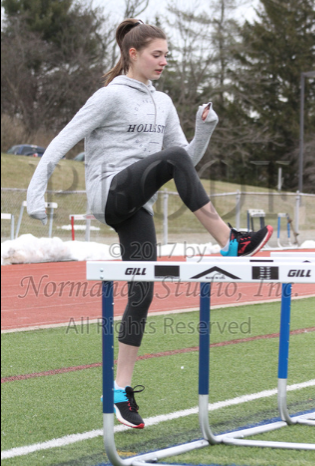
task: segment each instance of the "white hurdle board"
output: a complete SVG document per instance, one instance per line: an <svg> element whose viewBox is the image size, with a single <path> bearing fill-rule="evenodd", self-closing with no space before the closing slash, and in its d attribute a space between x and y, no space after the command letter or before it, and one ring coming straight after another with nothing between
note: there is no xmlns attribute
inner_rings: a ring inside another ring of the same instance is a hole
<svg viewBox="0 0 315 466"><path fill-rule="evenodd" d="M87 280L116 281L170 281L197 282L259 282L264 281L268 282L295 283L315 283L315 260L298 257L286 258L228 258L208 257L204 260L195 259L189 262L166 262L162 261L156 262L150 261L146 262L92 261L87 262Z"/></svg>

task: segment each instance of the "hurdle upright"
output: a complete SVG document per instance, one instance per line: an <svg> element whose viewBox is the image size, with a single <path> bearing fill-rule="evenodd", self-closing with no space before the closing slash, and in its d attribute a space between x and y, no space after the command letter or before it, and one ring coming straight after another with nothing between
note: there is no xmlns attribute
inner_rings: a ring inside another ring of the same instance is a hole
<svg viewBox="0 0 315 466"><path fill-rule="evenodd" d="M87 261L87 280L102 280L102 318L103 336L102 340L103 358L103 420L105 449L109 459L114 466L140 466L171 456L212 445L218 444L295 449L315 450L315 444L252 440L244 439L244 437L266 432L296 423L315 425L315 413L293 417L288 412L286 401L286 386L288 367L291 295L291 283L315 283L315 258L295 257L286 258L207 258L207 262L149 262ZM153 452L139 455L132 458L123 459L118 455L114 438L114 398L113 393L114 371L114 357L113 308L114 303L113 288L113 281L131 281L132 279L136 281L200 282L200 320L203 324L199 337L199 421L203 439ZM237 283L246 282L282 282L281 316L278 370L278 407L282 420L270 424L214 436L209 423L208 415L210 360L210 292L211 282L231 282Z"/></svg>

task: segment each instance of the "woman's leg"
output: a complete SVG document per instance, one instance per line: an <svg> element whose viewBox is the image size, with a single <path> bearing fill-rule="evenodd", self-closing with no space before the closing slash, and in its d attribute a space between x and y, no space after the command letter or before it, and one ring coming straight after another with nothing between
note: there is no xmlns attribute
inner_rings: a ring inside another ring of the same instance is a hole
<svg viewBox="0 0 315 466"><path fill-rule="evenodd" d="M133 346L127 345L119 341L118 345L119 349L118 356L117 365L116 382L119 387L123 388L127 386L131 386L132 377L135 364L137 357L139 346Z"/></svg>
<svg viewBox="0 0 315 466"><path fill-rule="evenodd" d="M180 196L185 205L194 213L197 218L222 247L221 254L227 256L248 256L256 254L266 243L272 234L273 228L268 225L257 232L242 233L228 227L218 214L211 203L201 183L197 173L187 152L183 148L174 147L147 157L131 165L116 175L113 179L107 203L112 207L106 213L107 223L114 224L129 217L145 204L166 182L173 178Z"/></svg>
<svg viewBox="0 0 315 466"><path fill-rule="evenodd" d="M110 208L106 208L106 222L112 225L130 216L145 204L167 181L174 179L179 194L182 200L213 237L223 246L227 243L230 233L230 229L220 217L211 203L201 183L197 173L189 156L185 150L179 147L175 147L149 156L131 165L116 175L111 184L108 201Z"/></svg>
<svg viewBox="0 0 315 466"><path fill-rule="evenodd" d="M116 380L117 385L121 387L130 386L133 370L137 355L138 350L143 336L148 310L153 298L154 283L150 282L142 282L132 281L128 283L128 302L123 316L119 334L119 349ZM152 216L144 209L140 209L136 213L126 220L114 226L119 236L122 253L122 259L125 261L157 261L156 244L156 237L154 224Z"/></svg>
<svg viewBox="0 0 315 466"><path fill-rule="evenodd" d="M196 217L206 229L213 237L217 241L221 247L225 246L229 240L231 231L227 224L225 223L219 215L211 202L208 202L207 204L194 212L193 212Z"/></svg>

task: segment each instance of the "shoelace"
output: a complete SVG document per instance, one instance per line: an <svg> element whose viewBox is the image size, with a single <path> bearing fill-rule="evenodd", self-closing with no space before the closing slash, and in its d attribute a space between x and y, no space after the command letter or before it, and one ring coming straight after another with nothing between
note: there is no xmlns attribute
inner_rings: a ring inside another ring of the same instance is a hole
<svg viewBox="0 0 315 466"><path fill-rule="evenodd" d="M128 398L128 402L129 410L132 411L137 412L139 408L139 407L136 402L134 397L134 393L139 393L143 391L144 391L145 387L142 385L138 385L130 389L129 391L127 388L126 393L126 397ZM138 390L134 390L139 387L142 387L142 389Z"/></svg>
<svg viewBox="0 0 315 466"><path fill-rule="evenodd" d="M246 237L245 234L249 232L244 231L240 231L236 230L232 227L230 223L228 223L228 224L231 229L231 238L233 233L235 239L240 243L241 242L248 241L251 237L250 233L249 235L248 233Z"/></svg>

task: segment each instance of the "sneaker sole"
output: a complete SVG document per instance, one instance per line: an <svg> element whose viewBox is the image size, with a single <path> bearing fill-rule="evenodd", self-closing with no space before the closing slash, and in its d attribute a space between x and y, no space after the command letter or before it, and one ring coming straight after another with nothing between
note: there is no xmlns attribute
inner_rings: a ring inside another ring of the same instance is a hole
<svg viewBox="0 0 315 466"><path fill-rule="evenodd" d="M268 241L272 235L273 233L273 227L269 225L265 228L268 230L264 238L261 243L257 246L255 250L248 254L244 254L239 257L249 256L252 256L259 252Z"/></svg>
<svg viewBox="0 0 315 466"><path fill-rule="evenodd" d="M133 428L142 429L146 426L145 425L144 423L138 424L140 425L135 425L129 422L122 417L120 412L116 405L115 406L115 411L117 420L121 423L127 426Z"/></svg>

